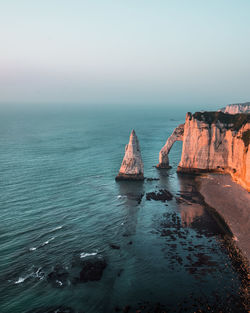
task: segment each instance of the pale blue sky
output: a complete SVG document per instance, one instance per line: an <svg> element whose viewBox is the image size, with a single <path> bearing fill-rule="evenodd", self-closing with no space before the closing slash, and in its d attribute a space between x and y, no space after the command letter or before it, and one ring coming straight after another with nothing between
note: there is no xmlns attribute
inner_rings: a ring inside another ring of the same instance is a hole
<svg viewBox="0 0 250 313"><path fill-rule="evenodd" d="M0 0L0 105L15 103L37 105L55 104L62 103L66 104L133 105L197 105L214 107L230 103L250 100L250 0L101 0Z"/></svg>

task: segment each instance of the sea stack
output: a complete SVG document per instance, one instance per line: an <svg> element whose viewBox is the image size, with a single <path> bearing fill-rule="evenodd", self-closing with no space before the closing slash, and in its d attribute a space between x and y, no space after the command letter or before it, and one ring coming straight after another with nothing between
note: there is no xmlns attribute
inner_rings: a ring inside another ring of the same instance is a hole
<svg viewBox="0 0 250 313"><path fill-rule="evenodd" d="M131 131L129 142L125 148L125 153L121 166L120 170L117 176L116 175L116 180L133 180L137 181L140 180L144 180L144 175L143 164L141 156L140 148L138 139L134 130Z"/></svg>

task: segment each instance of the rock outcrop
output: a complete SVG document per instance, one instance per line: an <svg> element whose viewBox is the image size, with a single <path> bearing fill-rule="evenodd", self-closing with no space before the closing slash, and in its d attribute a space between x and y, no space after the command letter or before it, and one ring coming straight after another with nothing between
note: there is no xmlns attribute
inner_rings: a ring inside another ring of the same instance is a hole
<svg viewBox="0 0 250 313"><path fill-rule="evenodd" d="M177 171L184 173L207 172L218 172L231 174L232 178L250 192L250 150L249 146L250 142L250 114L225 114L221 112L197 112L193 114L187 113L182 137L183 141L182 156ZM162 158L159 159L161 163Z"/></svg>
<svg viewBox="0 0 250 313"><path fill-rule="evenodd" d="M143 164L141 156L140 148L138 139L134 130L132 130L129 141L128 145L126 145L125 149L125 153L121 166L119 173L116 178L116 180L144 180L144 171Z"/></svg>
<svg viewBox="0 0 250 313"><path fill-rule="evenodd" d="M175 129L171 135L167 140L165 145L164 146L161 150L159 154L159 163L157 166L157 168L171 168L169 165L169 160L168 155L173 145L176 141L183 141L184 128L184 124L182 124L175 128Z"/></svg>
<svg viewBox="0 0 250 313"><path fill-rule="evenodd" d="M219 110L219 111L230 114L246 113L250 113L250 102L245 102L247 103L232 104L228 105L225 107Z"/></svg>

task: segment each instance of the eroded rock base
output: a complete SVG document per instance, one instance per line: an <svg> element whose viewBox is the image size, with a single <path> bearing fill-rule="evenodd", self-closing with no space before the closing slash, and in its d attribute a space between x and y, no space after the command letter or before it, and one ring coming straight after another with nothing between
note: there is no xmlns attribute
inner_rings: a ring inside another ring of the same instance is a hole
<svg viewBox="0 0 250 313"><path fill-rule="evenodd" d="M142 181L144 180L144 176L141 174L137 174L139 175L135 174L134 175L132 174L118 174L115 179L117 181Z"/></svg>

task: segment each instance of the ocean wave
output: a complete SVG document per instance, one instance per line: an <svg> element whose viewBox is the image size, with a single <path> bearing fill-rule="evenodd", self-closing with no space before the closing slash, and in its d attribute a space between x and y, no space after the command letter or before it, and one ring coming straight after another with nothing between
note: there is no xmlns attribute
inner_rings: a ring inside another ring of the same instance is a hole
<svg viewBox="0 0 250 313"><path fill-rule="evenodd" d="M43 247L48 244L56 238L57 237L53 237L44 242L40 245L37 247L33 247L29 248L29 252L30 250L31 252L36 250L42 247Z"/></svg>
<svg viewBox="0 0 250 313"><path fill-rule="evenodd" d="M36 239L38 240L47 236L50 234L55 232L63 228L63 225L58 225L60 226L56 226L56 227L51 229L44 233L39 235Z"/></svg>
<svg viewBox="0 0 250 313"><path fill-rule="evenodd" d="M43 243L41 244L41 248L42 247L48 244L56 238L54 237L51 238Z"/></svg>
<svg viewBox="0 0 250 313"><path fill-rule="evenodd" d="M15 280L15 284L19 284L24 282L29 276L30 278L30 275L29 275L25 277L19 277L19 278L16 282Z"/></svg>
<svg viewBox="0 0 250 313"><path fill-rule="evenodd" d="M121 199L126 198L128 197L125 195L119 195L118 194L117 199Z"/></svg>
<svg viewBox="0 0 250 313"><path fill-rule="evenodd" d="M81 254L80 252L80 258L85 258L85 257L97 255L97 252L89 253L82 252Z"/></svg>
<svg viewBox="0 0 250 313"><path fill-rule="evenodd" d="M33 277L38 278L41 280L44 278L45 274L40 270L42 270L41 266L39 269L38 267L38 270L32 274Z"/></svg>
<svg viewBox="0 0 250 313"><path fill-rule="evenodd" d="M62 229L63 225L59 226L58 226L52 229L51 232L53 232L57 230Z"/></svg>
<svg viewBox="0 0 250 313"><path fill-rule="evenodd" d="M56 280L56 283L60 286L64 285L63 284L60 280Z"/></svg>

